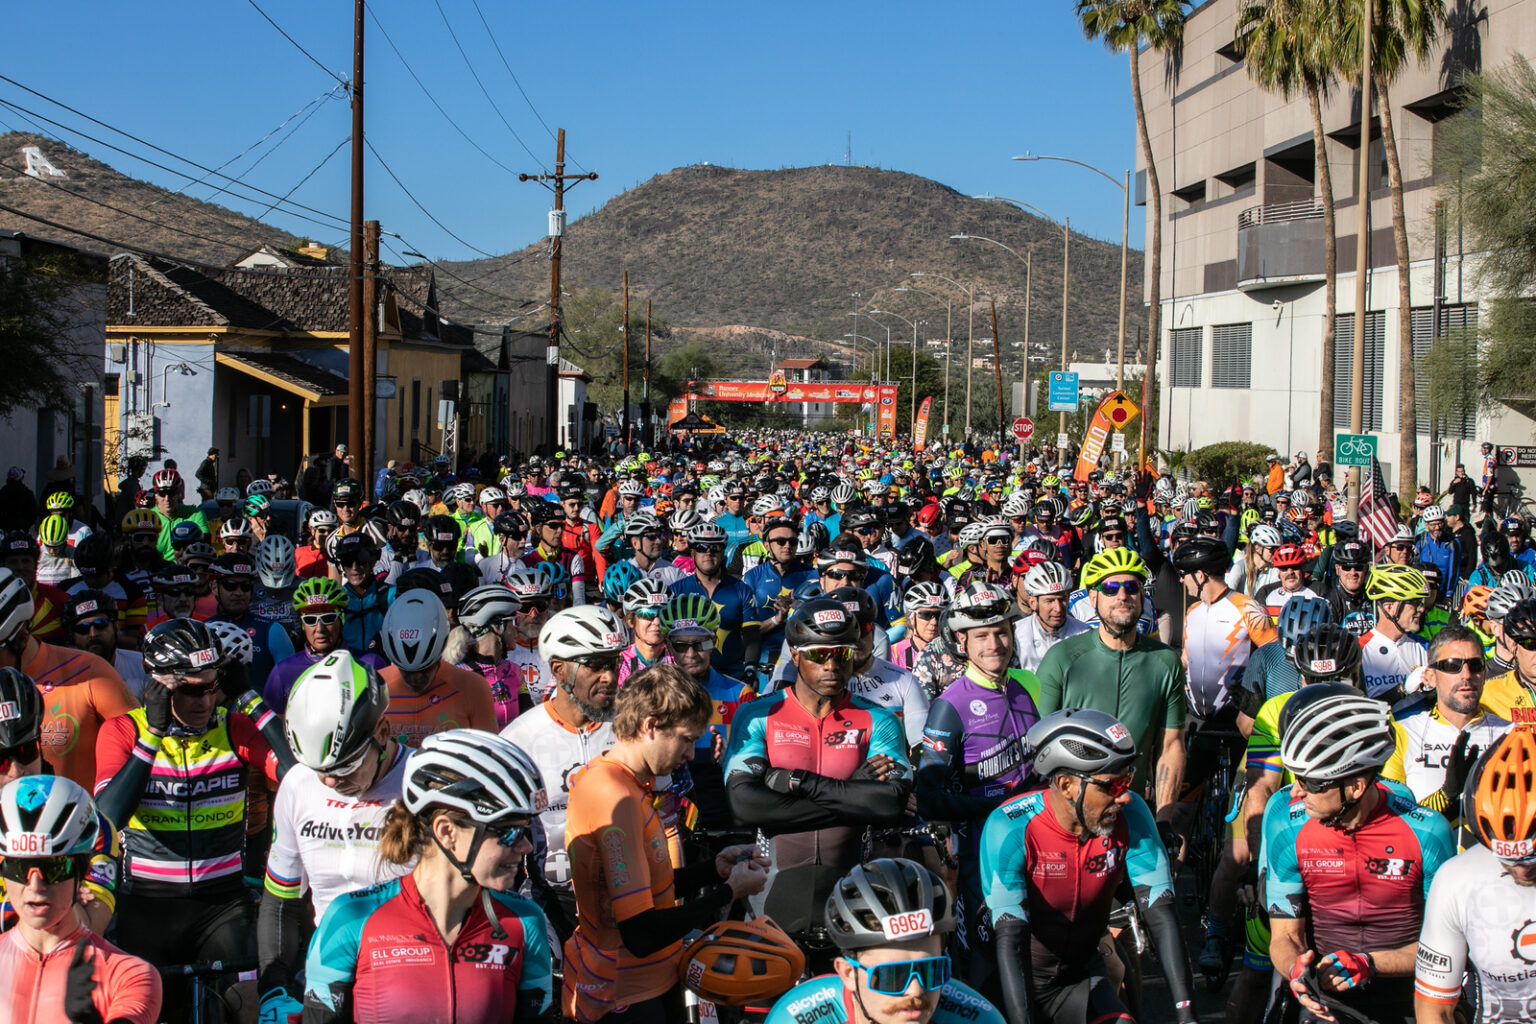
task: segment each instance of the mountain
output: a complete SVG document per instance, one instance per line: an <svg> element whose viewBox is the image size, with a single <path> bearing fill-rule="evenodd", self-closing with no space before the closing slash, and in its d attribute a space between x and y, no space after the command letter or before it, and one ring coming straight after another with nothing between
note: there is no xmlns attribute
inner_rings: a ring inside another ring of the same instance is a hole
<svg viewBox="0 0 1536 1024"><path fill-rule="evenodd" d="M1008 204L973 199L941 184L912 174L851 165L750 172L706 165L680 168L653 178L567 225L562 252L562 278L565 283L616 289L628 270L633 301L649 298L675 328L734 328L710 333L730 350L739 324L794 336L793 343L841 349L853 327L852 311L880 309L928 322L919 332L925 338L943 338L946 310L942 294L954 297L952 334L963 341L968 330L965 296L933 275L947 276L975 289L974 337L991 338L987 295L996 299L1000 333L1005 343L1023 340L1025 312L1025 251L1032 248L1030 339L1052 365L1059 360L1063 241L1060 227ZM1072 353L1096 360L1116 342L1120 271L1119 245L1071 235L1069 345ZM543 240L508 256L446 265L461 281L439 275L443 296L512 315L518 308L491 295L544 300L549 288L548 241ZM1129 261L1128 360L1142 319L1142 253L1132 250ZM1019 257L987 241L950 241L957 232L990 238L1016 251ZM911 338L910 326L886 316L894 339ZM884 333L860 316L858 333L884 341ZM905 283L938 293L940 297L892 291ZM912 271L927 271L926 283L908 278Z"/></svg>
<svg viewBox="0 0 1536 1024"><path fill-rule="evenodd" d="M261 245L290 249L302 241L286 232L226 208L134 179L55 140L26 133L0 133L0 203L52 222L176 257L223 267ZM110 254L117 250L110 244L0 210L0 229L14 230Z"/></svg>

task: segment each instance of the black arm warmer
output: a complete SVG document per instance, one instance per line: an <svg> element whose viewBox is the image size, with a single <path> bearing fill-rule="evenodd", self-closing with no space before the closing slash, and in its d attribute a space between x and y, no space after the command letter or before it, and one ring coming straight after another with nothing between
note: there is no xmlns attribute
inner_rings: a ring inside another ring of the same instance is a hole
<svg viewBox="0 0 1536 1024"><path fill-rule="evenodd" d="M797 795L803 795L820 808L836 816L839 823L885 826L895 825L902 817L911 788L910 779L894 778L885 781L867 780L839 780L808 772L799 785Z"/></svg>
<svg viewBox="0 0 1536 1024"><path fill-rule="evenodd" d="M743 661L745 665L755 668L761 655L761 643L762 631L759 624L742 626L742 635L744 647Z"/></svg>
<svg viewBox="0 0 1536 1024"><path fill-rule="evenodd" d="M840 823L838 816L817 807L801 796L782 794L768 788L759 776L738 770L727 779L727 794L733 814L739 824L772 832L801 832L831 827Z"/></svg>
<svg viewBox="0 0 1536 1024"><path fill-rule="evenodd" d="M1150 934L1157 948L1178 1021L1195 1020L1192 973L1185 949L1172 899L1163 899L1153 906L1143 908L1143 914Z"/></svg>
<svg viewBox="0 0 1536 1024"><path fill-rule="evenodd" d="M1135 529L1138 542L1139 552L1151 573L1155 575L1167 560L1152 532L1148 515L1144 506L1138 506L1135 522Z"/></svg>
<svg viewBox="0 0 1536 1024"><path fill-rule="evenodd" d="M1028 922L1010 914L997 921L995 928L998 966L1003 998L1003 1011L1008 1024L1030 1024L1030 968L1029 960L1030 936Z"/></svg>
<svg viewBox="0 0 1536 1024"><path fill-rule="evenodd" d="M647 957L680 940L690 932L713 923L721 911L733 901L731 887L722 883L696 898L669 908L652 908L617 924L625 949L637 957Z"/></svg>
<svg viewBox="0 0 1536 1024"><path fill-rule="evenodd" d="M549 1005L545 1006L546 996L541 990L518 990L516 1008L514 1019L521 1024L537 1021L549 1015L552 1008L558 1007L559 997L558 991L549 1001Z"/></svg>
<svg viewBox="0 0 1536 1024"><path fill-rule="evenodd" d="M281 717L273 712L253 688L245 692L238 701L238 708L257 725L262 736L273 752L276 762L276 775L279 782L296 762L287 740Z"/></svg>
<svg viewBox="0 0 1536 1024"><path fill-rule="evenodd" d="M259 991L264 992L280 986L296 999L303 994L294 981L295 968L301 966L305 952L302 936L305 905L303 900L284 898L265 891L260 904L258 920L258 962L260 970Z"/></svg>

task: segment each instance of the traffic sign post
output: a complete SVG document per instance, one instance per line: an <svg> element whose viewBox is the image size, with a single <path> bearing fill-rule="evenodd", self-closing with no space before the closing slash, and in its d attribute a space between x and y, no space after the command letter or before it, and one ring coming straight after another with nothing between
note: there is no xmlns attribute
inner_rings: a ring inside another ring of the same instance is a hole
<svg viewBox="0 0 1536 1024"><path fill-rule="evenodd" d="M1020 416L1012 422L1012 434L1021 443L1027 442L1032 436L1034 431L1034 424L1028 417Z"/></svg>
<svg viewBox="0 0 1536 1024"><path fill-rule="evenodd" d="M1049 378L1048 399L1048 411L1078 412L1080 400L1079 375L1074 372L1052 371Z"/></svg>
<svg viewBox="0 0 1536 1024"><path fill-rule="evenodd" d="M1336 466L1353 467L1369 467L1378 450L1378 438L1372 435L1339 434L1336 438L1334 462Z"/></svg>

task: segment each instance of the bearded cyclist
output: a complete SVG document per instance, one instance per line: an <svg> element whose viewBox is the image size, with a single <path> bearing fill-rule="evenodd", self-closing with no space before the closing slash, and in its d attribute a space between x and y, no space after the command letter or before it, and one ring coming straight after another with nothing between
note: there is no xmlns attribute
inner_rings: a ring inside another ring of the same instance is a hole
<svg viewBox="0 0 1536 1024"><path fill-rule="evenodd" d="M796 1024L808 1020L839 1024L886 1024L898 1020L908 1024L1004 1024L1001 1014L977 992L953 977L945 936L956 928L955 904L943 881L925 866L910 860L891 858L862 863L838 881L828 899L824 916L827 930L838 951L833 973L810 979L781 996L767 1019L767 1024Z"/></svg>
<svg viewBox="0 0 1536 1024"><path fill-rule="evenodd" d="M531 852L530 825L544 802L543 782L536 767L520 749L494 734L459 729L433 735L405 758L403 793L388 809L379 841L379 858L396 869L415 865L406 876L338 897L324 916L310 944L306 972L303 1024L376 1024L404 1020L434 1020L454 1024L536 1020L550 1004L551 989L550 957L543 916L535 905L514 893L524 858Z"/></svg>
<svg viewBox="0 0 1536 1024"><path fill-rule="evenodd" d="M274 1006L279 1014L301 1012L299 976L309 931L338 896L407 873L404 866L384 862L376 855L387 809L403 793L405 748L389 735L387 689L373 669L344 650L332 652L306 669L295 683L285 722L287 740L298 762L283 779L273 806L274 837L266 865L265 890L258 917L259 985L264 1009ZM303 899L311 892L312 912Z"/></svg>
<svg viewBox="0 0 1536 1024"><path fill-rule="evenodd" d="M1043 718L1029 730L1024 741L1034 756L1034 774L1046 780L1046 788L1016 796L991 812L982 833L980 861L984 890L997 935L999 969L1008 1024L1049 1021L1055 1024L1087 1024L1129 1017L1112 980L1106 957L1115 955L1107 930L1120 882L1128 879L1160 955L1177 1022L1191 1024L1197 1019L1192 1000L1193 984L1178 923L1167 853L1148 807L1133 791L1137 753L1131 732L1110 714L1092 709L1068 709Z"/></svg>

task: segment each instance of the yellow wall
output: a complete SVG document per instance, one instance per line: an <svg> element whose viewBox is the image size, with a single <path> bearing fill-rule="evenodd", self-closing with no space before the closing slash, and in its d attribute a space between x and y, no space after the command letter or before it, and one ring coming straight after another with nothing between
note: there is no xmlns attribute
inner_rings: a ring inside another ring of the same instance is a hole
<svg viewBox="0 0 1536 1024"><path fill-rule="evenodd" d="M436 425L437 403L441 398L440 383L445 380L460 380L460 351L395 343L387 347L387 373L394 378L397 390L395 399L387 401L378 428L384 443L385 459L399 459L403 463L412 457L411 401L413 381L420 380L421 403L418 429L414 439L435 449L441 448L442 436ZM402 412L404 417L404 431L400 430ZM381 338L380 348L385 351L386 345Z"/></svg>

